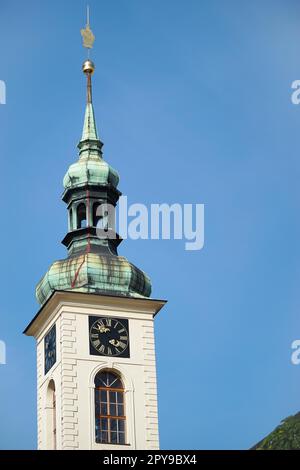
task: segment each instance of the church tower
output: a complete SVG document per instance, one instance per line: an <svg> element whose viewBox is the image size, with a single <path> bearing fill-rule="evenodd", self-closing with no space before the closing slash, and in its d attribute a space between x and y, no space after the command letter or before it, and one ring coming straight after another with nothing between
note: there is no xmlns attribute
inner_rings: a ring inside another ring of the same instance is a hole
<svg viewBox="0 0 300 470"><path fill-rule="evenodd" d="M118 247L122 240L114 231L114 224L108 215L107 206L115 207L121 194L118 188L119 175L103 158L102 149L103 145L98 136L92 99L92 77L95 67L91 60L86 60L82 67L87 80L87 99L82 136L78 145L79 159L69 167L63 181L64 189L62 198L68 209L68 232L62 242L68 250L67 258L53 263L36 287L36 295L41 308L25 330L24 334L35 337L37 344L37 383L38 449L85 449L98 450L133 449L158 449L159 445L154 330L154 317L164 305L165 301L151 299L151 284L147 275L118 253ZM85 47L91 48L94 38L88 22L86 29L82 31Z"/></svg>

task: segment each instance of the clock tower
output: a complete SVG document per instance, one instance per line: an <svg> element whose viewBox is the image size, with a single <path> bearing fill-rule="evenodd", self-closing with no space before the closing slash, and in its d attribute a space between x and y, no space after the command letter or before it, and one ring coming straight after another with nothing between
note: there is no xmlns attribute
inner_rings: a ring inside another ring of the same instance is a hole
<svg viewBox="0 0 300 470"><path fill-rule="evenodd" d="M63 181L64 189L62 197L67 206L68 218L68 231L62 242L68 250L67 258L53 263L35 289L41 308L26 328L24 334L35 337L37 345L37 384L38 448L70 450L159 449L154 325L154 317L166 302L150 298L151 284L147 275L117 252L122 239L114 232L114 224L107 215L107 205L115 207L121 194L118 189L119 175L104 159L102 152L103 144L98 136L92 100L92 77L95 67L91 60L86 60L82 67L87 80L87 99L82 137L78 145L79 159L69 167ZM91 47L94 37L88 25L82 32L85 47ZM98 227L102 229L99 237Z"/></svg>

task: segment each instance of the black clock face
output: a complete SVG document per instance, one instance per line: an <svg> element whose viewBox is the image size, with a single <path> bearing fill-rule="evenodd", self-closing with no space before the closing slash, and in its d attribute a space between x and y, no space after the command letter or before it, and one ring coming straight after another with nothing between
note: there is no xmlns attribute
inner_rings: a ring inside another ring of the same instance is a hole
<svg viewBox="0 0 300 470"><path fill-rule="evenodd" d="M44 347L45 369L45 375L50 370L55 363L56 361L56 325L54 325L45 337L44 342Z"/></svg>
<svg viewBox="0 0 300 470"><path fill-rule="evenodd" d="M129 346L129 337L128 320L108 317L89 317L89 330L90 350L90 354L96 355L109 356L130 357Z"/></svg>

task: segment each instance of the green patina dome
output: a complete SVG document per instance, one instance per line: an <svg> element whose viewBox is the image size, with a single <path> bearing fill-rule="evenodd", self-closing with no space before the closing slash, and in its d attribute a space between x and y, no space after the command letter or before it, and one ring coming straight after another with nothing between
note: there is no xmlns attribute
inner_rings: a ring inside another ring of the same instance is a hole
<svg viewBox="0 0 300 470"><path fill-rule="evenodd" d="M53 292L57 290L93 293L120 295L132 297L149 297L151 293L151 283L149 277L125 258L120 256L100 255L93 253L87 253L80 256L57 261L52 264L50 268L37 286L36 293L38 302L42 304L48 299Z"/></svg>
<svg viewBox="0 0 300 470"><path fill-rule="evenodd" d="M65 190L77 187L84 187L87 185L111 184L115 187L117 187L119 180L118 173L105 161L97 156L93 158L80 158L79 161L70 166L64 178L63 183Z"/></svg>

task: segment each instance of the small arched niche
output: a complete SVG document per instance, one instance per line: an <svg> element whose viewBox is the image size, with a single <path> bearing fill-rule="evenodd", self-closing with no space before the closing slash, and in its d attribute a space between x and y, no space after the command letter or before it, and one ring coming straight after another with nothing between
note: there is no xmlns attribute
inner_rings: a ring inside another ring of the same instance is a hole
<svg viewBox="0 0 300 470"><path fill-rule="evenodd" d="M47 437L47 450L55 450L57 447L56 423L56 401L55 384L53 379L51 379L48 385L46 395L46 415Z"/></svg>

